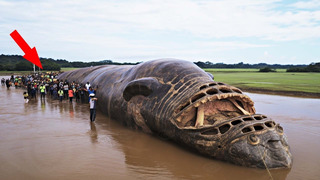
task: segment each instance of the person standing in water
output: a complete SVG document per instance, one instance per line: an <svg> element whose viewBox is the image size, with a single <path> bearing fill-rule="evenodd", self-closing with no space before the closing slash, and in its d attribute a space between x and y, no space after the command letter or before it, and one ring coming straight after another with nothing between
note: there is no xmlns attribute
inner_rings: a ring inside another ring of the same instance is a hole
<svg viewBox="0 0 320 180"><path fill-rule="evenodd" d="M6 81L6 86L9 91L11 84L11 82L8 78Z"/></svg>
<svg viewBox="0 0 320 180"><path fill-rule="evenodd" d="M60 101L61 103L64 97L64 91L61 89L59 89L58 93Z"/></svg>
<svg viewBox="0 0 320 180"><path fill-rule="evenodd" d="M36 95L37 91L35 87L33 86L32 85L31 95L31 99L35 98L34 99L36 100Z"/></svg>
<svg viewBox="0 0 320 180"><path fill-rule="evenodd" d="M89 90L85 90L88 92L89 96L89 103L91 98L90 95L91 94L96 94L96 90L98 89L98 85L96 89L94 89L91 87L89 87Z"/></svg>
<svg viewBox="0 0 320 180"><path fill-rule="evenodd" d="M42 101L42 98L45 99L45 87L42 83L40 87L40 92L41 96L40 97Z"/></svg>
<svg viewBox="0 0 320 180"><path fill-rule="evenodd" d="M69 86L67 82L66 81L63 87L64 91L64 96L67 100L68 98L68 94Z"/></svg>
<svg viewBox="0 0 320 180"><path fill-rule="evenodd" d="M88 96L90 96L90 102L89 100L90 108L90 121L93 122L95 121L96 113L96 103L98 99L94 97L96 96L94 95L96 94L92 93Z"/></svg>
<svg viewBox="0 0 320 180"><path fill-rule="evenodd" d="M73 95L74 97L74 92L72 88L70 87L69 86L68 95L71 103L72 103Z"/></svg>

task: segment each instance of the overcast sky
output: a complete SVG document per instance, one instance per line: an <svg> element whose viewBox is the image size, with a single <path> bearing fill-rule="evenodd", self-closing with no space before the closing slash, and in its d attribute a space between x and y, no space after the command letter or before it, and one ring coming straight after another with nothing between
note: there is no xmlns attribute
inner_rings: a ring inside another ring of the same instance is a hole
<svg viewBox="0 0 320 180"><path fill-rule="evenodd" d="M163 58L174 58L192 61L209 61L214 63L221 62L229 64L241 62L250 63L307 64L314 62L320 62L320 0L293 1L269 0L113 0L47 0L30 0L26 1L18 0L0 0L0 54L12 54L25 55L13 40L9 34L16 29L31 47L36 47L40 57L59 59L65 59L71 61L93 61L109 59L119 62L135 62Z"/></svg>

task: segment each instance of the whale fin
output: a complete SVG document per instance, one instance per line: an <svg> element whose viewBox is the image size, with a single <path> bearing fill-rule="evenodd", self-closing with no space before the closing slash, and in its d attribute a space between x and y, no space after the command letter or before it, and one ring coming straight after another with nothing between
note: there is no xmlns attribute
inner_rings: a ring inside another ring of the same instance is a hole
<svg viewBox="0 0 320 180"><path fill-rule="evenodd" d="M207 72L207 73L212 79L213 80L214 80L214 76L210 73Z"/></svg>
<svg viewBox="0 0 320 180"><path fill-rule="evenodd" d="M133 97L139 95L145 96L145 97L150 95L154 90L156 88L158 88L160 83L159 83L157 79L150 77L146 77L148 78L143 78L132 81L127 84L125 89L123 93L123 96L126 101L128 101Z"/></svg>

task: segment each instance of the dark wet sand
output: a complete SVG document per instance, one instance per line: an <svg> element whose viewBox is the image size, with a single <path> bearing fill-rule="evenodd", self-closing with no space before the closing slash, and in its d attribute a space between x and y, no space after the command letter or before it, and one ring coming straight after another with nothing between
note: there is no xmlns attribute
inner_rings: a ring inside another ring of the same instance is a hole
<svg viewBox="0 0 320 180"><path fill-rule="evenodd" d="M25 179L75 179L79 180L86 179L271 179L266 170L245 168L203 157L188 151L166 140L129 129L105 117L101 112L97 112L97 121L93 124L89 124L89 115L88 104L83 104L53 101L49 99L43 102L38 99L25 104L22 96L23 90L12 88L8 91L3 85L0 89L0 180ZM265 114L272 118L283 126L288 138L294 158L293 168L289 170L270 170L274 179L319 179L320 175L320 117L320 99L309 99L257 94L248 94L255 102L257 112Z"/></svg>

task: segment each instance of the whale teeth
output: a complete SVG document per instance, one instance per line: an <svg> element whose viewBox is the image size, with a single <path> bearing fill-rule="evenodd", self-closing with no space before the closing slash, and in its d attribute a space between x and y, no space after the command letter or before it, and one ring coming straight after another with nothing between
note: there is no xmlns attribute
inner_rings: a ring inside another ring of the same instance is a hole
<svg viewBox="0 0 320 180"><path fill-rule="evenodd" d="M197 109L197 116L196 120L195 127L198 127L203 126L204 120L204 104L200 105Z"/></svg>
<svg viewBox="0 0 320 180"><path fill-rule="evenodd" d="M242 108L234 99L228 99L229 101L233 103L233 105L237 107L244 115L250 115L250 113Z"/></svg>
<svg viewBox="0 0 320 180"><path fill-rule="evenodd" d="M182 116L179 116L179 117L175 119L179 122L181 122Z"/></svg>
<svg viewBox="0 0 320 180"><path fill-rule="evenodd" d="M190 98L186 103L182 104L177 111L176 118L177 125L180 127L201 128L208 125L211 125L217 121L222 121L224 116L226 118L230 118L234 117L238 115L250 115L255 113L255 109L253 105L253 101L246 95L244 94L225 92L227 93L212 94L208 93L199 93ZM222 105L216 104L215 105L216 101L221 101ZM227 102L225 101L229 101L229 105Z"/></svg>

